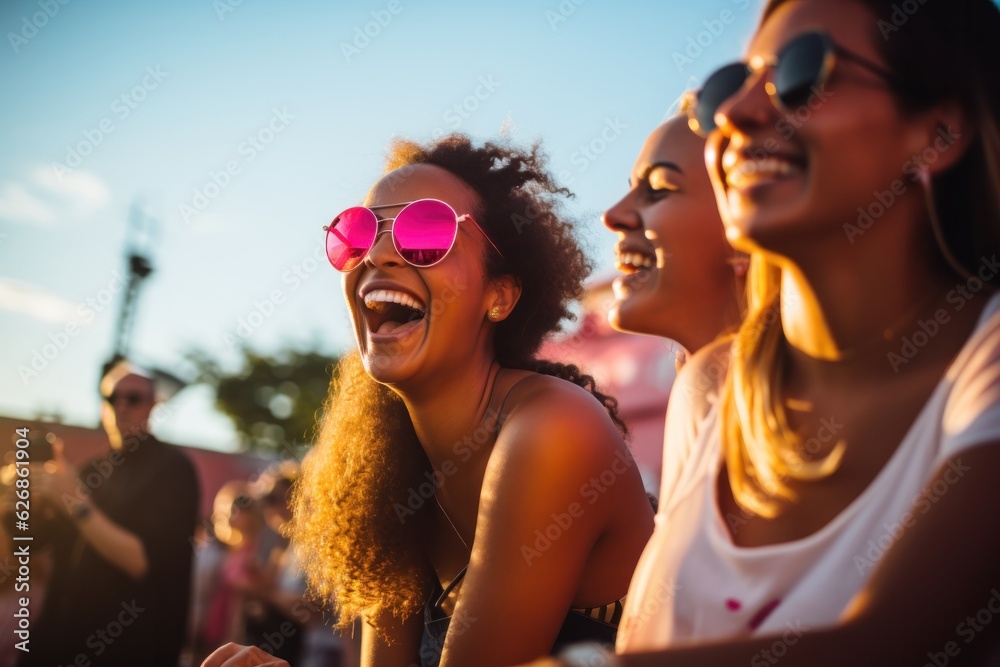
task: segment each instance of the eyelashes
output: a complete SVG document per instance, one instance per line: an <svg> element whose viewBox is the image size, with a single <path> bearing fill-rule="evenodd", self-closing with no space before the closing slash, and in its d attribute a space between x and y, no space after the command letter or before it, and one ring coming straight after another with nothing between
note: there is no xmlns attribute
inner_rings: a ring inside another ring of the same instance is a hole
<svg viewBox="0 0 1000 667"><path fill-rule="evenodd" d="M658 195L663 195L676 192L681 188L670 181L668 170L664 167L653 167L645 176L645 181L649 192Z"/></svg>

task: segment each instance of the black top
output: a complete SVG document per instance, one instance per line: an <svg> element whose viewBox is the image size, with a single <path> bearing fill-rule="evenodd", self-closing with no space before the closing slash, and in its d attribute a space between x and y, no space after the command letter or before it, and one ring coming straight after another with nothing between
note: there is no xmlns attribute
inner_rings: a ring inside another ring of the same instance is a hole
<svg viewBox="0 0 1000 667"><path fill-rule="evenodd" d="M19 667L85 664L108 666L176 667L184 639L188 610L193 550L193 532L197 517L199 494L198 479L192 462L177 448L148 436L82 465L77 472L86 490L92 490L90 501L113 522L141 539L149 568L145 576L137 581L105 560L85 541L72 521L62 515L44 522L41 510L33 507L30 533L36 537L30 544L34 561L46 543L53 549L53 570L40 614L32 621L29 653L19 653Z"/></svg>
<svg viewBox="0 0 1000 667"><path fill-rule="evenodd" d="M594 608L569 610L556 638L550 654L554 656L572 644L588 642L600 642L613 651L618 627L623 611L624 597L620 600ZM465 566L445 589L435 580L434 587L425 605L424 612L424 629L421 640L420 651L420 667L438 667L452 618L443 612L441 605L451 591L465 576L468 566ZM510 641L516 641L517 637L511 637Z"/></svg>

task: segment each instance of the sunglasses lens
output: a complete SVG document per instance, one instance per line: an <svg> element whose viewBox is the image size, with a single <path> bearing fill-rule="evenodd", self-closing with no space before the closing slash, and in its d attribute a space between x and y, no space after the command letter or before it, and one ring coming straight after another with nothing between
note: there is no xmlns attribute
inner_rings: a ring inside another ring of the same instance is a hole
<svg viewBox="0 0 1000 667"><path fill-rule="evenodd" d="M794 110L805 104L813 93L813 89L821 85L829 49L829 44L820 33L809 33L795 39L782 49L778 57L778 65L775 70L773 79L778 99L787 110Z"/></svg>
<svg viewBox="0 0 1000 667"><path fill-rule="evenodd" d="M694 111L694 118L698 125L701 133L706 134L717 127L714 117L720 106L740 89L748 76L748 71L746 65L742 63L734 63L723 67L709 76L698 95Z"/></svg>
<svg viewBox="0 0 1000 667"><path fill-rule="evenodd" d="M419 200L409 205L398 214L393 225L393 236L396 250L405 261L416 266L430 266L442 260L454 244L457 232L457 214L445 203L435 200Z"/></svg>
<svg viewBox="0 0 1000 667"><path fill-rule="evenodd" d="M326 238L326 251L328 259L337 270L345 272L350 271L362 261L371 247L377 231L377 221L374 214L368 208L354 207L343 211L329 226Z"/></svg>

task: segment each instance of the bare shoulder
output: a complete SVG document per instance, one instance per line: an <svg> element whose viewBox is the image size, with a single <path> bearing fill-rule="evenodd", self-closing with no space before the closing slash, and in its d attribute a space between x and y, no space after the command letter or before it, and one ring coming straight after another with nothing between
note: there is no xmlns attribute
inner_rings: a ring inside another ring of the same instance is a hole
<svg viewBox="0 0 1000 667"><path fill-rule="evenodd" d="M602 403L584 388L560 378L540 374L527 377L516 385L507 400L506 417L495 444L490 463L491 472L503 475L508 481L512 475L527 484L544 480L550 484L559 479L571 485L599 473L616 460L633 461L628 449Z"/></svg>
<svg viewBox="0 0 1000 667"><path fill-rule="evenodd" d="M508 399L504 425L500 435L505 445L516 446L516 441L535 440L540 436L554 439L553 446L563 446L567 440L577 443L577 447L592 446L615 449L624 442L603 404L585 388L560 378L541 374L526 377L514 387Z"/></svg>

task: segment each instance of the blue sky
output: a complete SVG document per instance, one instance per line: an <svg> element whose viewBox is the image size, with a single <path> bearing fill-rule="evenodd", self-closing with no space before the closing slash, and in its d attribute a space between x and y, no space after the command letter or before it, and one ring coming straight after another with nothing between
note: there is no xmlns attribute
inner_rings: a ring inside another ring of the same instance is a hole
<svg viewBox="0 0 1000 667"><path fill-rule="evenodd" d="M70 423L97 424L97 370L110 353L121 299L126 221L134 204L156 224L147 241L155 271L143 288L132 341L137 360L183 373L183 352L198 346L230 365L237 359L231 345L240 341L266 353L295 345L340 353L353 343L337 275L322 258L322 226L338 211L359 200L381 171L384 148L395 135L424 140L455 129L485 140L505 131L521 145L542 138L553 171L578 195L571 208L581 219L580 234L603 274L610 271L613 236L600 225L599 213L623 194L632 163L647 133L665 118L681 92L741 51L760 13L760 0L617 2L602 0L443 2L427 0L366 0L354 2L265 2L261 0L179 0L171 3L7 1L0 8L0 77L5 91L0 136L0 414L26 417L56 411ZM236 443L227 421L212 410L210 390L194 387L181 392L157 422L157 433L176 442L226 450Z"/></svg>

